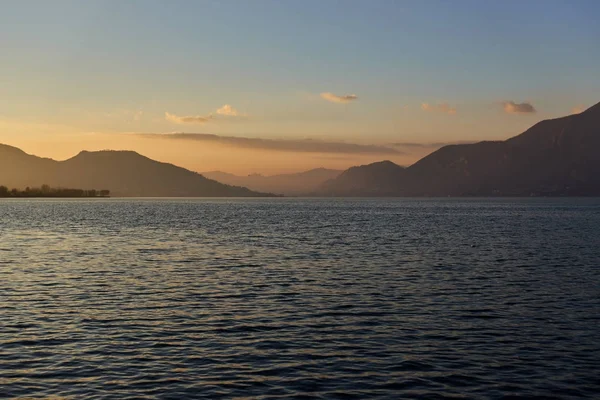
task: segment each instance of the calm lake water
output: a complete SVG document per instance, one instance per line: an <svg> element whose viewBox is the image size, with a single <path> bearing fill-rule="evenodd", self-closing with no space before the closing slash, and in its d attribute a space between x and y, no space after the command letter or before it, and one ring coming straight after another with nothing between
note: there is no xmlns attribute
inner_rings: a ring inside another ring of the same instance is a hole
<svg viewBox="0 0 600 400"><path fill-rule="evenodd" d="M296 398L532 398L592 398L600 396L600 199L299 200L295 199L211 200L200 199L150 200L91 199L87 200L0 200L0 398L60 397L77 399Z"/></svg>

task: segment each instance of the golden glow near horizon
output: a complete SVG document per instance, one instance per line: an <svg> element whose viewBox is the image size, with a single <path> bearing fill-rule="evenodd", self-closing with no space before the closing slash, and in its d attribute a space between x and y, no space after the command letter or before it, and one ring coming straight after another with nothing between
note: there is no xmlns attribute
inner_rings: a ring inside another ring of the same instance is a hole
<svg viewBox="0 0 600 400"><path fill-rule="evenodd" d="M409 156L402 153L386 153L383 145L384 152L370 152L371 146L365 145L367 152L362 152L362 147L351 153L333 152L329 149L337 144L332 142L306 141L312 145L316 143L315 151L302 151L239 147L236 143L220 143L216 141L179 140L147 137L134 134L108 134L88 133L77 135L59 135L43 137L39 136L14 140L4 140L5 143L19 148L26 152L37 156L63 160L73 157L82 150L94 151L105 150L133 150L157 161L168 162L198 172L204 172L218 170L244 175L252 173L260 173L268 175L291 172L297 172L319 167L338 169L345 169L352 165L369 163L385 159L389 159L401 164L412 162L415 155L427 153L430 149L424 148ZM320 143L326 144L322 153L318 150ZM278 145L279 141L273 141L273 145Z"/></svg>
<svg viewBox="0 0 600 400"><path fill-rule="evenodd" d="M0 117L0 143L12 145L34 155L62 160L72 157L83 150L132 150L156 160L171 163L199 172L218 170L243 175L254 173L271 174L297 172L320 167L340 169L387 159L401 165L409 165L445 144L506 138L519 133L534 123L540 117L535 112L527 111L507 119L508 113L520 113L519 108L528 108L525 104L503 103L495 107L483 107L476 111L443 102L432 102L399 107L393 112L386 110L374 110L374 115L366 114L361 108L369 108L369 104L363 105L357 95L336 95L325 93L306 98L307 105L296 99L297 110L289 110L277 118L271 118L259 112L251 113L228 104L216 107L204 114L178 114L160 111L120 110L91 113L65 111L61 115L33 120ZM311 113L315 100L323 107L331 107L330 114L325 119L318 109ZM278 130L286 134L272 134Z"/></svg>
<svg viewBox="0 0 600 400"><path fill-rule="evenodd" d="M122 111L97 115L87 114L80 122L74 119L45 123L40 121L24 122L0 117L0 142L20 148L29 154L61 160L68 159L83 150L132 150L155 160L172 163L197 172L218 170L243 175L253 173L272 174L302 171L320 167L340 169L387 159L401 165L409 165L445 144L507 138L524 130L535 121L529 118L517 119L490 127L486 136L459 132L462 127L472 126L477 133L488 120L499 119L498 115L485 118L461 117L460 110L446 103L424 103L419 106L401 108L397 117L379 121L374 125L379 134L370 135L360 131L368 129L370 121L350 116L346 118L355 121L352 127L343 120L336 124L330 121L316 122L307 117L305 121L298 121L291 127L286 124L257 120L227 104L206 115L177 115L166 112L161 119L140 111ZM507 103L500 105L510 113L534 113L524 104ZM154 125L166 122L174 125L173 133L145 133ZM286 135L259 135L257 125L269 128L279 127L290 132ZM330 132L311 136L298 134L302 126L316 130L331 128ZM355 102L355 95L348 95L340 100L326 99L337 107L346 107L348 102ZM107 131L85 131L84 126L103 129ZM242 135L237 133L246 130L256 135ZM340 127L348 126L348 132L340 132ZM212 133L184 133L199 130ZM119 128L134 128L120 133ZM394 131L407 133L396 135Z"/></svg>

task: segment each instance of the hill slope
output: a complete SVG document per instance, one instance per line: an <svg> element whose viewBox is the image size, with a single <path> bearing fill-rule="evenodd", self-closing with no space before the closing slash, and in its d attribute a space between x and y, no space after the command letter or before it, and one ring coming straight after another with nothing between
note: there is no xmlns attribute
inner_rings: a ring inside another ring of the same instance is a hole
<svg viewBox="0 0 600 400"><path fill-rule="evenodd" d="M246 188L225 185L196 173L174 165L155 161L131 151L118 151L82 152L70 159L61 162L29 155L18 149L7 145L0 145L0 183L5 186L21 188L39 186L46 184L57 187L108 189L113 196L172 197L236 197L245 196L252 197L269 195L252 191Z"/></svg>
<svg viewBox="0 0 600 400"><path fill-rule="evenodd" d="M379 163L349 169L334 180L328 182L319 188L318 194L338 196L463 196L467 195L486 196L575 195L600 195L600 114L600 103L580 114L540 122L521 134L505 141L444 146L405 169L389 167L385 170L373 167ZM387 183L382 186L376 182Z"/></svg>

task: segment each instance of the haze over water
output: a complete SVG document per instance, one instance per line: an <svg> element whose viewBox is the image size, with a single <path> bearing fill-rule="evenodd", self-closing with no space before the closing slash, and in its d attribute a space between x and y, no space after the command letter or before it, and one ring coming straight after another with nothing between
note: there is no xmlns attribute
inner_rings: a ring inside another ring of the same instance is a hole
<svg viewBox="0 0 600 400"><path fill-rule="evenodd" d="M34 397L179 399L189 397L224 398L315 398L419 397L499 398L503 396L574 398L593 398L600 390L597 373L600 368L600 201L596 199L424 199L344 200L291 199L4 200L0 205L0 398Z"/></svg>

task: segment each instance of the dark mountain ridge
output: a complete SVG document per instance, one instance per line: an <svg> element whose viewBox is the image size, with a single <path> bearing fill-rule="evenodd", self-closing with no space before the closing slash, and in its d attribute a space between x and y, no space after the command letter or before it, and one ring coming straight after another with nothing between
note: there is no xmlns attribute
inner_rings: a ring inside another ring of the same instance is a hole
<svg viewBox="0 0 600 400"><path fill-rule="evenodd" d="M55 187L66 187L108 189L113 196L170 197L255 197L272 195L252 191L246 188L226 185L207 178L199 174L171 164L155 161L132 151L103 151L93 152L83 151L74 157L64 161L57 161L30 155L14 147L0 144L0 183L5 186L20 188L40 186L46 184Z"/></svg>
<svg viewBox="0 0 600 400"><path fill-rule="evenodd" d="M333 180L327 182L319 188L317 194L333 196L517 196L544 195L600 195L600 103L579 114L539 122L518 136L502 141L444 146L407 168L372 168L378 163L349 169ZM390 182L381 186L376 182Z"/></svg>

